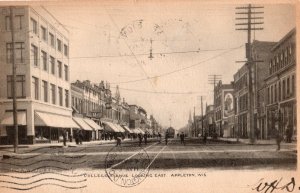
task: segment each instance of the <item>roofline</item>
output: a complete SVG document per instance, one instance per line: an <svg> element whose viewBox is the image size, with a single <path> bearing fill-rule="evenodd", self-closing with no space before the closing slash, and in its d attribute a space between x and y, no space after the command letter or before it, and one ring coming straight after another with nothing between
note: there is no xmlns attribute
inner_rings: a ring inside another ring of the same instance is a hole
<svg viewBox="0 0 300 193"><path fill-rule="evenodd" d="M279 47L282 42L283 42L291 36L296 33L296 27L295 27L289 31L284 37L279 40L277 44L274 45L271 49L271 51L273 51Z"/></svg>

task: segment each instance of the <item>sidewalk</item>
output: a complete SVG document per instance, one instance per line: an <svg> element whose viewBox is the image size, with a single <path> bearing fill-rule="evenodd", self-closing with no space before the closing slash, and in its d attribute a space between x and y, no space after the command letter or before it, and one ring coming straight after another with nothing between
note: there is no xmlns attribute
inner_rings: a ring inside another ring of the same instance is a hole
<svg viewBox="0 0 300 193"><path fill-rule="evenodd" d="M251 143L250 139L245 139L239 138L237 141L237 138L223 138L219 137L217 140L223 141L238 142L245 144L251 144L256 145L254 144L265 145L276 145L276 143L275 139L263 140L255 140L255 142L253 143ZM291 143L287 143L283 141L282 143L281 141L281 144L292 145L296 145L297 143L298 142L294 141Z"/></svg>
<svg viewBox="0 0 300 193"><path fill-rule="evenodd" d="M110 144L112 144L116 143L116 140L114 139L112 140L99 140L94 141L82 142L82 145L78 145L74 142L68 142L66 143L66 147L77 147L75 146L82 147L92 145ZM25 148L31 148L48 147L63 147L63 142L57 143L59 142L55 142L53 143L42 143L30 144L18 145L18 148L22 149ZM13 145L0 145L0 151L2 150L6 150L13 149ZM123 142L127 141L131 141L131 139L124 139Z"/></svg>

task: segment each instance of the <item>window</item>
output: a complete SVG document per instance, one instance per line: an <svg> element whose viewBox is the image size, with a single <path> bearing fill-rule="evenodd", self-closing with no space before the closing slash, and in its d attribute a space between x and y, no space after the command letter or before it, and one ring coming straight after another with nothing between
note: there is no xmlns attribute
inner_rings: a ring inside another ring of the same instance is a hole
<svg viewBox="0 0 300 193"><path fill-rule="evenodd" d="M38 66L38 50L36 46L32 44L31 45L31 61L34 66Z"/></svg>
<svg viewBox="0 0 300 193"><path fill-rule="evenodd" d="M271 102L270 95L270 88L269 86L267 90L269 90L267 92L268 104L272 103Z"/></svg>
<svg viewBox="0 0 300 193"><path fill-rule="evenodd" d="M286 85L287 83L287 97L289 97L290 93L290 77L288 77L287 80Z"/></svg>
<svg viewBox="0 0 300 193"><path fill-rule="evenodd" d="M296 90L295 83L295 75L292 75L292 83L291 92L293 96Z"/></svg>
<svg viewBox="0 0 300 193"><path fill-rule="evenodd" d="M15 27L14 29L17 30L21 30L23 27L23 22L24 16L22 15L15 15L15 19L14 23ZM11 25L10 27L11 23L10 16L6 16L5 19L5 30L9 31L10 29L11 31Z"/></svg>
<svg viewBox="0 0 300 193"><path fill-rule="evenodd" d="M5 28L6 30L10 30L11 28L10 24L11 26L10 21L10 16L6 16L5 19Z"/></svg>
<svg viewBox="0 0 300 193"><path fill-rule="evenodd" d="M58 87L59 101L59 105L62 106L63 106L63 89L60 87Z"/></svg>
<svg viewBox="0 0 300 193"><path fill-rule="evenodd" d="M15 27L16 25L15 29L19 30L23 29L24 15L15 15Z"/></svg>
<svg viewBox="0 0 300 193"><path fill-rule="evenodd" d="M48 82L46 81L42 81L42 85L43 95L43 100L44 102L48 102Z"/></svg>
<svg viewBox="0 0 300 193"><path fill-rule="evenodd" d="M62 62L58 61L57 60L58 66L58 74L59 78L62 78Z"/></svg>
<svg viewBox="0 0 300 193"><path fill-rule="evenodd" d="M65 90L65 106L68 107L69 107L69 91L67 90Z"/></svg>
<svg viewBox="0 0 300 193"><path fill-rule="evenodd" d="M64 69L65 79L67 82L69 80L68 71L68 66L66 65L64 65Z"/></svg>
<svg viewBox="0 0 300 193"><path fill-rule="evenodd" d="M31 31L36 34L38 33L37 30L37 24L36 19L35 21L32 17L31 20Z"/></svg>
<svg viewBox="0 0 300 193"><path fill-rule="evenodd" d="M43 69L43 70L48 71L47 58L47 53L43 51L41 51L41 58Z"/></svg>
<svg viewBox="0 0 300 193"><path fill-rule="evenodd" d="M51 74L55 75L55 58L51 56L50 57L50 68Z"/></svg>
<svg viewBox="0 0 300 193"><path fill-rule="evenodd" d="M58 51L60 51L61 53L62 49L62 44L61 40L57 39L57 47Z"/></svg>
<svg viewBox="0 0 300 193"><path fill-rule="evenodd" d="M273 95L273 84L271 87L271 102L270 100L271 104L272 104L274 100Z"/></svg>
<svg viewBox="0 0 300 193"><path fill-rule="evenodd" d="M25 46L23 42L15 42L15 53L16 63L24 63L24 56ZM12 59L13 61L12 53L13 55L12 51L13 51L12 47L12 43L8 43L7 42L6 47L7 63L11 63L13 62Z"/></svg>
<svg viewBox="0 0 300 193"><path fill-rule="evenodd" d="M39 98L39 85L38 80L39 82L38 78L34 77L32 77L32 98L33 96L35 100L38 100Z"/></svg>
<svg viewBox="0 0 300 193"><path fill-rule="evenodd" d="M284 65L287 65L287 61L288 55L287 57L288 53L287 55L287 50L285 50L284 53Z"/></svg>
<svg viewBox="0 0 300 193"><path fill-rule="evenodd" d="M41 35L43 40L46 41L47 41L47 31L45 27L43 26L41 26Z"/></svg>
<svg viewBox="0 0 300 193"><path fill-rule="evenodd" d="M51 33L49 33L50 39L50 45L53 47L55 47L55 39L53 34Z"/></svg>
<svg viewBox="0 0 300 193"><path fill-rule="evenodd" d="M278 84L278 99L280 102L281 98L281 81L279 81Z"/></svg>
<svg viewBox="0 0 300 193"><path fill-rule="evenodd" d="M56 86L54 84L50 84L50 101L52 104L56 104Z"/></svg>
<svg viewBox="0 0 300 193"><path fill-rule="evenodd" d="M277 102L277 84L275 84L274 87L274 98L275 96L274 102Z"/></svg>
<svg viewBox="0 0 300 193"><path fill-rule="evenodd" d="M65 43L64 45L64 55L67 56L68 56L68 47Z"/></svg>
<svg viewBox="0 0 300 193"><path fill-rule="evenodd" d="M25 79L25 75L17 75L16 78L16 97L19 98L25 98L26 96ZM12 75L8 75L7 78L7 96L8 98L12 98L13 92L13 77Z"/></svg>
<svg viewBox="0 0 300 193"><path fill-rule="evenodd" d="M286 87L285 80L283 80L282 83L282 98L285 99L286 95Z"/></svg>

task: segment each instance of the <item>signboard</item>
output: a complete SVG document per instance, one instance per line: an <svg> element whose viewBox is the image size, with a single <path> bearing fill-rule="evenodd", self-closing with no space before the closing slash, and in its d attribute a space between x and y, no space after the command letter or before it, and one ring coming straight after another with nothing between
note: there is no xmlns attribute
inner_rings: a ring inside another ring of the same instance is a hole
<svg viewBox="0 0 300 193"><path fill-rule="evenodd" d="M229 115L233 110L233 97L232 93L226 93L224 97L224 104L223 106L224 118L227 118Z"/></svg>

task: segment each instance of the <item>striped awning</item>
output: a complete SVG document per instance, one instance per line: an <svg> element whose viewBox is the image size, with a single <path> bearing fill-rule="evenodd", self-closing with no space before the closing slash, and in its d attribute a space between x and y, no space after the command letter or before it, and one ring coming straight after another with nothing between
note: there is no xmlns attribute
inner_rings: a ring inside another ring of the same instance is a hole
<svg viewBox="0 0 300 193"><path fill-rule="evenodd" d="M114 132L121 132L117 126L113 123L111 122L107 122L103 121L105 127L103 128L107 131Z"/></svg>
<svg viewBox="0 0 300 193"><path fill-rule="evenodd" d="M4 125L9 126L14 125L13 114L13 112L5 112L5 113L2 120L1 119L0 125ZM17 112L17 119L18 125L27 125L26 116L26 112Z"/></svg>
<svg viewBox="0 0 300 193"><path fill-rule="evenodd" d="M102 126L101 128L100 125L96 124L93 120L86 118L82 119L90 126L95 130L103 130Z"/></svg>
<svg viewBox="0 0 300 193"><path fill-rule="evenodd" d="M80 128L73 120L72 118L68 116L64 116L55 114L40 112L35 112L35 121L34 125L37 126L46 126L50 127L67 128Z"/></svg>
<svg viewBox="0 0 300 193"><path fill-rule="evenodd" d="M83 118L77 117L73 117L73 120L79 125L81 129L86 130L92 131L93 130L92 127L91 127L85 122Z"/></svg>
<svg viewBox="0 0 300 193"><path fill-rule="evenodd" d="M133 131L126 126L122 126L125 131L129 133L135 133Z"/></svg>

